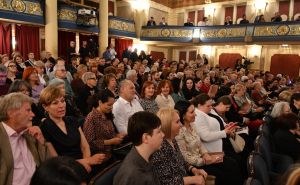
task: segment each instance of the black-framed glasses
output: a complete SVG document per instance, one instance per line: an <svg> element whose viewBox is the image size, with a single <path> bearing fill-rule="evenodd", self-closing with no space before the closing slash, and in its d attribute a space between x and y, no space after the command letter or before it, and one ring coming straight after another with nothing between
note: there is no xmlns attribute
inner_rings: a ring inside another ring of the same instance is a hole
<svg viewBox="0 0 300 185"><path fill-rule="evenodd" d="M94 77L92 78L88 78L88 80L96 80L98 79Z"/></svg>

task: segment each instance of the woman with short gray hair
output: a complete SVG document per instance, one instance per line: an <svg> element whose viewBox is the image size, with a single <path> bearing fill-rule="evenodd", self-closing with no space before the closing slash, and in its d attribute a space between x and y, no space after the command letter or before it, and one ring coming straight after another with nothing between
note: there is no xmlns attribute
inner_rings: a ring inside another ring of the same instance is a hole
<svg viewBox="0 0 300 185"><path fill-rule="evenodd" d="M82 81L83 81L85 85L84 86L79 92L79 97L77 100L77 105L79 109L84 116L86 116L90 111L87 107L87 102L88 98L96 93L97 93L97 87L96 89L97 83L97 79L95 74L91 72L85 72L82 77Z"/></svg>

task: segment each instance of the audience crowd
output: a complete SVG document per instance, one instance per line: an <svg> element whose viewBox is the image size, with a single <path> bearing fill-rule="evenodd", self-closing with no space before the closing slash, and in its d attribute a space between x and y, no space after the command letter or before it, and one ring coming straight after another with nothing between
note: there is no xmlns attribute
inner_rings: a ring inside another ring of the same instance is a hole
<svg viewBox="0 0 300 185"><path fill-rule="evenodd" d="M222 69L217 65L212 67L207 58L198 57L196 61L169 61L165 58L155 61L142 50L139 56L136 49L131 52L128 48L122 53L123 57L118 59L113 45L108 46L102 57L91 57L84 42L80 59L70 49L68 59L59 58L55 59L49 53L38 61L33 53L29 53L26 60L16 51L10 56L3 54L0 59L0 151L0 185L17 185L40 184L58 184L64 181L70 184L80 184L88 181L106 167L118 160L124 160L114 179L114 185L125 185L159 184L164 185L195 184L204 185L207 180L213 177L216 185L241 185L247 179L247 158L254 147L254 141L259 132L261 125L267 124L271 131L272 141L272 151L278 154L283 154L291 158L295 164L300 161L300 129L299 125L300 99L300 78L291 79L285 74L272 74L267 71L252 71L243 66ZM237 152L232 143L232 139L238 136L246 142L241 152ZM231 18L226 18L227 24L232 24ZM155 20L150 20L148 24L155 25ZM300 171L298 165L292 166ZM282 179L281 184L286 183Z"/></svg>

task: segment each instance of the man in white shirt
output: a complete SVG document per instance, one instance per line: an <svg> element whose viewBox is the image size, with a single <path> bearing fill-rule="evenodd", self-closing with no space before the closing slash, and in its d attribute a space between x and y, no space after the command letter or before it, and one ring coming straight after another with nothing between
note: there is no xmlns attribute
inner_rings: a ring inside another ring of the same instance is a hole
<svg viewBox="0 0 300 185"><path fill-rule="evenodd" d="M114 123L119 133L127 133L128 121L131 115L132 115L136 112L143 111L143 109L140 104L135 98L135 87L133 83L129 80L123 80L120 85L120 96L118 100L114 103L112 113L113 111L114 119Z"/></svg>

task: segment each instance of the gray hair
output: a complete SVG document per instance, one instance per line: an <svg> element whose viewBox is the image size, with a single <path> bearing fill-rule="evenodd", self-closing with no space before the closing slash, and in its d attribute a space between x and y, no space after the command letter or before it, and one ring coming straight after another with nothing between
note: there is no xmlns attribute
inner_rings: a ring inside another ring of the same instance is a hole
<svg viewBox="0 0 300 185"><path fill-rule="evenodd" d="M280 116L284 113L284 107L287 106L289 107L289 103L287 102L278 102L276 103L275 103L271 113L270 112L271 117L276 118Z"/></svg>
<svg viewBox="0 0 300 185"><path fill-rule="evenodd" d="M87 71L88 70L86 65L82 64L81 64L77 67L77 71L84 71L82 70Z"/></svg>
<svg viewBox="0 0 300 185"><path fill-rule="evenodd" d="M8 113L9 110L18 109L20 109L24 103L28 103L32 104L33 103L33 99L30 97L20 92L16 92L5 95L1 98L0 99L0 121L6 121L10 119L7 113Z"/></svg>
<svg viewBox="0 0 300 185"><path fill-rule="evenodd" d="M132 76L137 75L137 74L136 70L132 70L134 69L130 70L126 73L126 79L130 79Z"/></svg>
<svg viewBox="0 0 300 185"><path fill-rule="evenodd" d="M88 80L91 78L95 77L95 73L91 72L85 72L82 77L82 80L86 85L87 81Z"/></svg>
<svg viewBox="0 0 300 185"><path fill-rule="evenodd" d="M5 73L7 73L7 67L4 65L0 64L0 72Z"/></svg>
<svg viewBox="0 0 300 185"><path fill-rule="evenodd" d="M126 87L128 85L133 84L133 82L127 79L125 79L121 81L120 84L120 94L124 87Z"/></svg>
<svg viewBox="0 0 300 185"><path fill-rule="evenodd" d="M34 65L37 67L44 67L46 65L40 60L36 61L35 60Z"/></svg>
<svg viewBox="0 0 300 185"><path fill-rule="evenodd" d="M55 86L57 86L62 84L66 85L65 84L64 80L57 78L52 79L51 82L50 80L48 85Z"/></svg>

